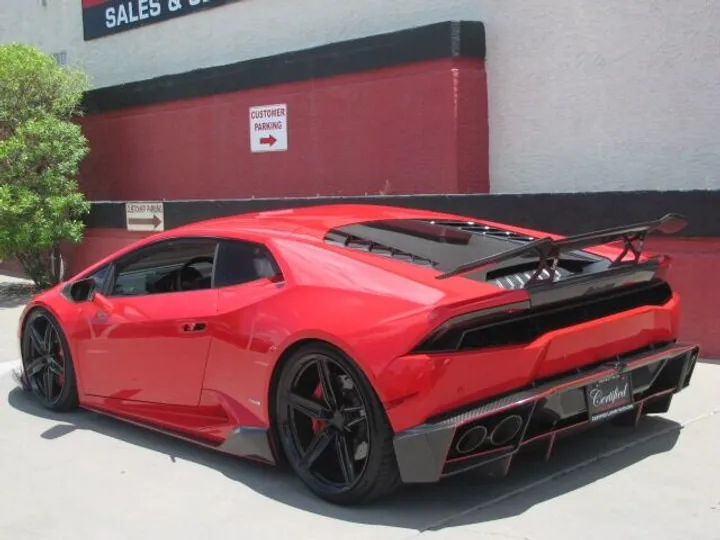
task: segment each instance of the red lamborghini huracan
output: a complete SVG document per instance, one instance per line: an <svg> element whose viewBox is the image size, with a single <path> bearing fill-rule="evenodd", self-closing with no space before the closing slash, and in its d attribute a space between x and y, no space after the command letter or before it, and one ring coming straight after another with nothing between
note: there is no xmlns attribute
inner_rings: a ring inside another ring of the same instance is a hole
<svg viewBox="0 0 720 540"><path fill-rule="evenodd" d="M558 436L605 420L634 425L643 414L667 412L673 396L689 384L699 347L677 343L679 299L667 283L668 258L641 254L641 243L653 230L671 234L685 227L684 219L672 214L656 221L565 237L455 215L374 205L330 205L257 213L206 221L160 233L128 246L30 302L21 317L19 332L23 363L21 382L47 407L57 411L81 407L150 427L224 452L270 463L287 462L314 494L336 503L350 504L373 500L404 483L430 482L480 466L506 472L515 453L530 445L541 445L548 457Z"/></svg>

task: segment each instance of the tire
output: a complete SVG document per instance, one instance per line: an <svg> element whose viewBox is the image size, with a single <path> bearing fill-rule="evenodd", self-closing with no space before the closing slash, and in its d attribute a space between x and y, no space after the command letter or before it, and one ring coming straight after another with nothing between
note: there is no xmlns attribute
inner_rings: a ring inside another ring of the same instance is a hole
<svg viewBox="0 0 720 540"><path fill-rule="evenodd" d="M55 411L69 411L78 408L77 385L74 366L66 337L58 322L52 314L43 308L37 308L28 315L23 325L21 344L22 364L22 376L27 387L45 408Z"/></svg>
<svg viewBox="0 0 720 540"><path fill-rule="evenodd" d="M320 498L337 505L356 505L370 502L392 493L401 483L393 445L393 433L379 399L362 371L346 356L331 346L319 344L300 347L282 366L274 398L274 429L284 452L285 460L310 490ZM333 392L327 392L328 384Z"/></svg>

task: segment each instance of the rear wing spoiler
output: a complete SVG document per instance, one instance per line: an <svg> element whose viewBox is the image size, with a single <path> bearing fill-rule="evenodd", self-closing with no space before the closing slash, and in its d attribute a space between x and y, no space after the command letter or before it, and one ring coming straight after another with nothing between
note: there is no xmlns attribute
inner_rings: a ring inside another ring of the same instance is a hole
<svg viewBox="0 0 720 540"><path fill-rule="evenodd" d="M554 269L561 254L618 241L624 241L624 250L610 265L619 265L630 251L634 257L633 263L637 263L642 253L645 240L650 233L657 231L667 234L674 234L684 229L687 225L686 219L681 215L670 213L656 220L584 233L555 240L549 237L544 237L503 252L466 263L437 276L436 279L445 279L475 270L491 264L495 264L516 258L538 258L538 267L534 275L525 285L525 287L534 284L546 269L551 279L554 275Z"/></svg>

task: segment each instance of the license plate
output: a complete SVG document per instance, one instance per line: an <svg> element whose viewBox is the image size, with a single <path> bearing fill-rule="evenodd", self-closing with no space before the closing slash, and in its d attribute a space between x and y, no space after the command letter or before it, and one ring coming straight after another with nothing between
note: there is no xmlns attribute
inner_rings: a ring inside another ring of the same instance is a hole
<svg viewBox="0 0 720 540"><path fill-rule="evenodd" d="M591 384L586 387L586 395L589 417L591 422L603 420L634 408L632 386L629 374L617 374Z"/></svg>

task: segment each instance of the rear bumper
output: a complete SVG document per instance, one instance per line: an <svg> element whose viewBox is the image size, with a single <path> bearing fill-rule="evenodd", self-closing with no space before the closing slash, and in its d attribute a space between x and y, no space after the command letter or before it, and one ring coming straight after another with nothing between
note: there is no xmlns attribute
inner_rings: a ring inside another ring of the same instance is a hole
<svg viewBox="0 0 720 540"><path fill-rule="evenodd" d="M699 354L699 347L688 344L673 344L610 359L578 371L548 380L536 382L532 387L466 407L462 410L395 434L394 445L401 477L404 483L435 482L447 476L490 465L498 467L503 473L507 472L513 457L519 450L533 443L545 443L546 458L550 457L556 437L584 427L589 427L620 415L633 415L636 422L642 413L659 413L667 411L673 395L688 386ZM614 377L627 375L627 379L617 379L629 384L627 403L618 398L619 407L611 407L608 400L595 398L602 412L589 411L589 387L612 378L606 390L612 394Z"/></svg>

